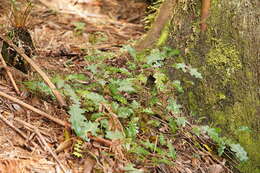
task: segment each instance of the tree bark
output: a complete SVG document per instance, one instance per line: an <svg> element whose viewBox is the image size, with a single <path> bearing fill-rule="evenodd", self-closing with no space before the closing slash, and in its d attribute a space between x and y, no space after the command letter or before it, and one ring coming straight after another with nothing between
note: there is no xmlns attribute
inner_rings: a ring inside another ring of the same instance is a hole
<svg viewBox="0 0 260 173"><path fill-rule="evenodd" d="M206 21L209 15L210 4L210 0L202 0L201 15L201 30L202 32L206 31L207 27Z"/></svg>
<svg viewBox="0 0 260 173"><path fill-rule="evenodd" d="M138 51L149 48L152 48L160 37L162 31L166 25L171 20L173 13L173 8L176 4L176 0L165 0L161 5L159 11L159 12L151 28L146 35L135 47L136 50Z"/></svg>

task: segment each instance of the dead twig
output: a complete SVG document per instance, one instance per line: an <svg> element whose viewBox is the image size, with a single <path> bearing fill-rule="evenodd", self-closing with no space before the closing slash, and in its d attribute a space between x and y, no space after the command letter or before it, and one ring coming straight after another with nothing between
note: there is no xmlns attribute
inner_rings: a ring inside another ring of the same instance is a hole
<svg viewBox="0 0 260 173"><path fill-rule="evenodd" d="M20 92L12 75L12 74L7 67L7 65L1 53L3 42L4 41L0 41L0 57L4 70L5 68L6 73L10 80L15 90L18 95L20 94Z"/></svg>
<svg viewBox="0 0 260 173"><path fill-rule="evenodd" d="M0 115L0 119L7 125L16 131L19 135L25 139L27 139L27 136L21 131L17 128L15 126L2 116L1 112Z"/></svg>
<svg viewBox="0 0 260 173"><path fill-rule="evenodd" d="M105 139L104 138L96 137L89 135L88 137L92 140L96 142L104 145L110 147L113 145L112 141Z"/></svg>
<svg viewBox="0 0 260 173"><path fill-rule="evenodd" d="M71 126L70 124L59 119L55 118L48 114L30 105L29 105L18 99L8 95L0 91L0 96L4 97L26 108L34 112L39 114L44 117L45 117L50 120L51 120L56 123L66 128L71 128ZM98 137L90 136L89 137L90 139L97 142L102 144L106 146L112 146L113 143L110 141L106 139ZM21 122L21 120L15 119L17 121ZM32 127L34 126L30 125L32 129ZM25 124L28 125L28 124L29 123Z"/></svg>
<svg viewBox="0 0 260 173"><path fill-rule="evenodd" d="M34 130L37 135L38 136L40 140L39 142L41 141L45 147L55 160L58 164L64 173L66 173L66 169L65 168L58 158L56 154L54 153L45 140L39 131L35 126L34 129Z"/></svg>
<svg viewBox="0 0 260 173"><path fill-rule="evenodd" d="M55 153L59 153L72 146L73 144L73 138L69 138L71 139L68 139L60 143L55 150Z"/></svg>
<svg viewBox="0 0 260 173"><path fill-rule="evenodd" d="M45 147L48 151L53 157L56 161L63 171L65 173L66 171L64 167L60 161L59 160L57 156L48 145L46 141L41 134L43 132L40 132L40 130L34 126L28 123L18 119L15 120L17 121L25 126L29 127L29 129L35 133L38 137L37 139L38 139L40 144L42 145L45 146L41 148L45 149L43 148ZM1 115L0 117L2 118ZM25 135L24 137L26 137Z"/></svg>
<svg viewBox="0 0 260 173"><path fill-rule="evenodd" d="M14 118L14 120L23 125L27 127L28 127L28 128L31 132L34 128L34 126L18 118ZM39 129L40 133L46 136L50 137L50 133L49 135L48 133L44 131Z"/></svg>
<svg viewBox="0 0 260 173"><path fill-rule="evenodd" d="M27 140L28 139L25 133L24 133L17 128L15 126L2 116L1 112L0 115L0 119L7 125L11 128L25 140ZM38 145L34 142L32 140L31 144L32 142L33 147L38 147ZM31 151L32 150L33 151L30 147L28 144L27 146L25 142L24 145L25 143L26 147L30 148Z"/></svg>
<svg viewBox="0 0 260 173"><path fill-rule="evenodd" d="M124 129L121 123L118 118L118 116L114 113L112 111L110 107L105 104L102 104L102 105L108 112L110 116L111 114L111 117L113 121L116 128L120 130L123 134L125 136L126 136L124 132Z"/></svg>
<svg viewBox="0 0 260 173"><path fill-rule="evenodd" d="M40 75L46 83L49 86L53 93L56 97L61 107L66 107L67 105L65 101L60 93L57 89L55 85L51 82L49 78L41 69L35 62L24 53L24 51L23 51L11 42L11 41L1 34L0 33L0 38L9 44L9 46L13 47L19 55L20 54Z"/></svg>
<svg viewBox="0 0 260 173"><path fill-rule="evenodd" d="M59 119L55 118L48 114L28 104L16 98L6 94L4 92L0 91L0 96L4 97L24 107L36 113L41 115L41 116L45 117L50 120L51 120L56 123L65 127L70 127L70 124Z"/></svg>
<svg viewBox="0 0 260 173"><path fill-rule="evenodd" d="M66 128L71 128L71 126L70 124L59 119L55 118L48 114L30 105L29 105L18 99L8 95L0 91L0 96L4 97L24 107L34 112L39 114L44 117ZM90 139L102 144L106 146L112 146L113 143L110 141L106 139L98 137L90 136L89 137ZM21 120L15 119L16 120L20 122L21 122ZM122 126L121 128L123 128ZM31 126L32 128L32 125Z"/></svg>

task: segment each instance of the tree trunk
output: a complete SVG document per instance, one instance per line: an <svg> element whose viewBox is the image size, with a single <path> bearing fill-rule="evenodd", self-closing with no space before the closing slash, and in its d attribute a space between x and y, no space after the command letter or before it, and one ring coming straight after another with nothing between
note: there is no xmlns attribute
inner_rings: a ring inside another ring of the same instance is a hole
<svg viewBox="0 0 260 173"><path fill-rule="evenodd" d="M259 151L260 145L260 82L260 63L259 54L260 32L259 13L257 6L258 0L247 1L247 0L240 1L232 0L228 1L212 0L210 15L208 18L208 28L206 32L200 33L198 27L196 13L189 11L188 12L180 10L179 16L175 16L172 23L172 36L170 44L175 47L183 49L184 53L184 61L199 69L205 78L201 81L194 81L195 85L190 88L186 88L186 95L183 99L190 111L195 112L201 116L205 116L217 127L222 127L224 134L236 140L244 146L248 152L252 162L246 163L242 169L245 172L259 172L260 166L260 155ZM187 4L188 9L198 8L196 4L191 5ZM245 126L249 127L252 131L241 131ZM202 30L205 31L205 26L202 25ZM177 20L179 27L176 29ZM189 3L195 2L190 0Z"/></svg>
<svg viewBox="0 0 260 173"><path fill-rule="evenodd" d="M171 22L170 32L167 45L182 50L182 55L177 59L189 64L198 69L203 75L203 80L194 80L195 85L184 88L186 91L182 97L182 101L190 111L199 116L207 117L208 123L211 122L217 127L221 127L224 135L237 141L245 147L251 159L250 161L242 165L242 172L249 172L255 173L260 172L260 116L260 56L259 48L260 41L259 0L231 0L227 1L219 0L211 0L211 9L202 14L206 16L199 16L200 9L202 10L200 1L190 0L182 0L175 4L174 9L169 16L173 16ZM153 37L159 38L157 29L161 29L164 27L155 22L145 39L139 44L141 48L150 46L154 44L156 39ZM187 79L171 69L171 75L181 80L184 87ZM207 29L205 32L205 20L207 17ZM167 22L159 24L167 25ZM251 130L246 130L246 126ZM205 3L202 5L210 5Z"/></svg>
<svg viewBox="0 0 260 173"><path fill-rule="evenodd" d="M136 50L141 50L154 47L156 43L159 39L162 32L165 27L169 27L167 25L169 22L173 14L173 8L176 4L176 0L166 0L162 3L157 16L151 28L146 35L135 47Z"/></svg>

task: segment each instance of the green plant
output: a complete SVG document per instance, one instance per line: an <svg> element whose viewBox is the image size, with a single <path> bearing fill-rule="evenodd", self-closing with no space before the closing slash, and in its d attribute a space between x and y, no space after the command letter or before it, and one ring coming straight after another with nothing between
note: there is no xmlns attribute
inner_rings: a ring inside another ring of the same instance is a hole
<svg viewBox="0 0 260 173"><path fill-rule="evenodd" d="M175 100L171 98L169 100L168 98L168 102L167 100L168 104L166 108L169 112L171 111L175 114L180 114L181 110L180 112L181 105L177 104Z"/></svg>
<svg viewBox="0 0 260 173"><path fill-rule="evenodd" d="M52 99L56 99L55 98L51 90L44 82L35 80L36 81L28 81L24 82L24 84L27 88L35 93L39 93L43 95L43 94L51 96Z"/></svg>
<svg viewBox="0 0 260 173"><path fill-rule="evenodd" d="M128 173L143 173L144 171L134 168L134 165L133 164L129 164L127 165L122 169Z"/></svg>
<svg viewBox="0 0 260 173"><path fill-rule="evenodd" d="M74 29L75 33L78 35L82 35L86 27L86 24L82 22L74 22L73 24L75 28Z"/></svg>
<svg viewBox="0 0 260 173"><path fill-rule="evenodd" d="M172 84L173 86L178 92L183 93L184 91L181 85L181 82L179 80L175 80L175 82L174 80Z"/></svg>
<svg viewBox="0 0 260 173"><path fill-rule="evenodd" d="M82 155L83 151L82 149L83 145L83 141L81 140L76 140L75 144L73 146L73 150L72 154L76 157L81 158L83 157L83 153Z"/></svg>
<svg viewBox="0 0 260 173"><path fill-rule="evenodd" d="M86 69L94 76L88 77L82 74L75 74L64 76L56 76L53 80L64 95L70 98L71 104L69 108L70 120L73 130L77 136L86 141L89 141L89 135L104 138L111 141L120 141L125 150L141 163L148 161L155 165L162 164L171 165L178 156L172 136L180 133L187 127L188 121L183 115L183 107L178 102L177 92L185 92L181 85L180 80L171 81L167 75L165 68L164 69L167 59L172 58L179 54L179 51L167 48L155 49L145 54L136 52L131 46L125 46L124 50L129 52L133 59L129 63L134 64L134 68L124 67L118 67L106 64L105 61L111 58L110 53L104 53L94 51L84 58L90 64ZM198 136L205 132L217 145L219 155L223 154L226 150L229 147L242 162L247 159L246 153L240 145L235 144L224 138L220 137L218 130L207 126L193 128L192 132ZM183 63L177 63L173 67L199 79L203 76L195 69ZM83 152L80 144L75 143L74 148L76 157L82 157ZM129 172L141 172L134 165L130 164L122 169ZM157 129L165 129L169 134L163 132ZM89 85L82 84L77 81L83 81ZM31 89L36 88L31 83ZM149 80L151 85L147 87ZM46 93L48 91L41 89Z"/></svg>
<svg viewBox="0 0 260 173"><path fill-rule="evenodd" d="M89 42L93 44L97 44L108 41L108 35L107 37L106 33L102 32L96 32L89 35Z"/></svg>
<svg viewBox="0 0 260 173"><path fill-rule="evenodd" d="M201 73L198 72L197 69L193 68L192 67L187 65L183 63L177 63L172 66L177 69L180 69L184 72L186 72L191 73L189 74L197 78L202 79L202 77Z"/></svg>
<svg viewBox="0 0 260 173"><path fill-rule="evenodd" d="M233 151L238 159L242 162L248 160L248 157L246 151L239 145L241 144L235 144L233 143L229 140L220 136L219 133L220 133L219 129L213 128L208 127L210 126L202 126L200 130L206 133L210 136L212 140L218 144L218 151L219 155L222 155L227 147L230 147L231 151Z"/></svg>

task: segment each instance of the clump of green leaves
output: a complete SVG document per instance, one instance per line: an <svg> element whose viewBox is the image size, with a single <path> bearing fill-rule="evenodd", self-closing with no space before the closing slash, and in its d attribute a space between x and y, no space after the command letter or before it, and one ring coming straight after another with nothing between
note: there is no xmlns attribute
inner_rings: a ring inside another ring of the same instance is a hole
<svg viewBox="0 0 260 173"><path fill-rule="evenodd" d="M187 65L183 63L177 63L172 66L176 68L176 69L180 69L184 72L187 72L191 75L197 78L202 79L202 77L201 73L198 72L197 69L193 68L192 67Z"/></svg>
<svg viewBox="0 0 260 173"><path fill-rule="evenodd" d="M35 80L36 81L28 81L24 82L24 83L27 88L35 93L39 93L47 95L54 99L55 98L51 90L44 82Z"/></svg>
<svg viewBox="0 0 260 173"><path fill-rule="evenodd" d="M229 140L220 136L219 134L221 129L211 128L208 126L203 126L200 128L201 132L207 133L212 140L218 145L218 154L221 155L222 155L227 147L230 147L231 151L235 153L236 156L241 162L249 160L248 159L247 153L244 149L240 144L235 144L233 143Z"/></svg>
<svg viewBox="0 0 260 173"><path fill-rule="evenodd" d="M86 24L82 22L74 22L73 24L75 28L74 29L75 33L78 35L82 35L83 33L86 28Z"/></svg>
<svg viewBox="0 0 260 173"><path fill-rule="evenodd" d="M122 51L127 51L134 59L128 62L131 66L118 67L104 62L113 58L113 53L105 53L93 50L84 58L90 64L86 69L91 75L74 74L65 76L58 76L54 80L59 89L70 99L71 105L68 112L70 115L70 121L75 134L84 140L89 141L88 135L102 137L112 141L119 140L122 142L122 146L140 162L147 160L155 165L162 164L172 165L174 160L178 157L177 152L173 144L173 139L164 133L157 130L160 129L166 129L171 135L176 134L186 127L188 123L182 112L183 108L178 102L176 95L184 92L180 80L171 81L168 76L164 67L167 63L167 60L175 58L179 54L178 50L168 48L154 49L146 53L138 53L129 45L123 47ZM204 131L219 146L218 151L222 155L228 145L242 162L247 159L246 152L238 145L230 143L220 137L218 132L211 128L204 126L193 131L197 136ZM202 79L202 75L195 69L183 63L175 63L173 67L186 73L186 72L195 78ZM124 167L124 170L130 172L141 172L134 165L130 164ZM118 128L111 121L111 116L116 119L121 123L122 127ZM80 145L75 145L76 150L76 155L80 157L81 150ZM109 112L103 109L104 105L109 108ZM152 133L156 135L148 135Z"/></svg>

